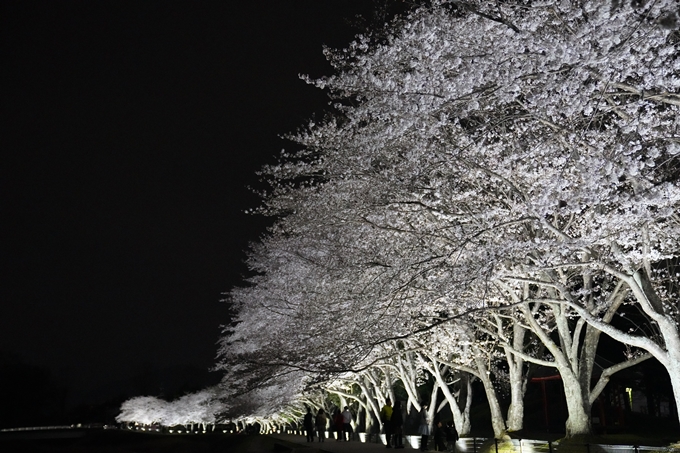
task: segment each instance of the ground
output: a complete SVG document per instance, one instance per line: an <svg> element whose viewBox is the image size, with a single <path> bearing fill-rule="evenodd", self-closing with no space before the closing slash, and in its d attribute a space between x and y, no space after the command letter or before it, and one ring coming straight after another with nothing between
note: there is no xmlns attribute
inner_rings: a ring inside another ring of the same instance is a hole
<svg viewBox="0 0 680 453"><path fill-rule="evenodd" d="M178 453L207 453L218 452L222 453L295 452L303 451L307 453L326 452L363 452L384 451L382 444L362 444L358 442L340 443L330 440L322 444L306 444L303 436L283 435L272 436L252 435L199 434L185 435L167 435L133 432L118 430L75 429L59 431L7 432L0 433L0 451L4 453ZM559 451L579 453L599 453L594 444L644 445L664 447L673 442L659 438L649 438L619 434L587 439L590 446L590 451L584 441L575 440L569 445L563 443ZM485 445L478 444L480 453L487 451L494 453L495 447L492 441ZM680 452L680 445L678 448L670 449L658 448L660 452ZM499 444L499 453L509 451L504 445ZM408 447L403 451L413 450Z"/></svg>

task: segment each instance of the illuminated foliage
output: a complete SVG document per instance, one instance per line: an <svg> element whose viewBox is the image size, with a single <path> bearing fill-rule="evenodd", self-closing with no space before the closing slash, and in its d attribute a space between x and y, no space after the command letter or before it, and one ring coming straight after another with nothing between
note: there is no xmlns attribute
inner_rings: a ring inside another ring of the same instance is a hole
<svg viewBox="0 0 680 453"><path fill-rule="evenodd" d="M309 82L328 90L334 100L334 114L288 137L302 148L261 172L272 185L259 212L279 218L268 236L250 250L249 267L258 274L229 295L238 312L238 321L221 340L219 367L227 371L223 386L230 396L257 388L255 407L280 408L283 392L290 404L303 397L306 390L354 373L359 384L373 371L399 369L398 357L409 351L419 354L421 370L466 372L482 380L491 408L495 435L501 437L504 425L494 390L504 374L496 364L506 360L514 405L521 405L526 361L557 368L562 375L569 409L568 436L590 432L589 408L610 374L653 355L668 369L680 404L680 346L677 274L658 270L677 259L680 233L678 172L680 155L680 59L677 6L673 1L621 3L586 2L462 2L441 0L395 20L378 39L362 35L346 49L326 52L337 74ZM635 348L625 362L612 366L596 384L591 382L595 352L601 331ZM654 328L629 333L610 324L622 304L636 304ZM508 416L516 430L521 428L521 406ZM376 391L372 396L378 403L385 395ZM456 424L466 423L461 411Z"/></svg>

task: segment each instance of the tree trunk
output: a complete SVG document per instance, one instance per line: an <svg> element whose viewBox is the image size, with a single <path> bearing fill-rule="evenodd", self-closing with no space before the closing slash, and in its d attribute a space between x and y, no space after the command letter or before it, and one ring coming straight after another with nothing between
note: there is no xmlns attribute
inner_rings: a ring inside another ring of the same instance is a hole
<svg viewBox="0 0 680 453"><path fill-rule="evenodd" d="M464 412L466 414L465 418L466 422L463 427L463 430L469 433L471 430L470 412L471 408L473 395L472 384L473 377L469 374L465 375L466 384L465 388L466 392L466 402ZM462 392L462 386L461 389Z"/></svg>
<svg viewBox="0 0 680 453"><path fill-rule="evenodd" d="M437 394L440 387L439 383L435 380L430 398L428 410L429 428L431 434L433 432L434 422L434 416L437 411L437 407L436 403L437 399Z"/></svg>
<svg viewBox="0 0 680 453"><path fill-rule="evenodd" d="M523 429L524 401L524 397L526 389L526 380L519 370L520 377L512 375L519 373L513 369L517 366L514 364L509 364L510 368L510 393L511 399L507 414L507 419L506 423L509 431L519 431Z"/></svg>
<svg viewBox="0 0 680 453"><path fill-rule="evenodd" d="M667 370L669 374L674 396L678 418L680 420L680 336L678 330L677 325L672 318L667 317L661 322L657 322L665 343L666 356L664 361L656 357Z"/></svg>
<svg viewBox="0 0 680 453"><path fill-rule="evenodd" d="M671 379L671 383L674 394L676 408L678 419L680 419L680 351L675 350L674 353L670 354L669 364L667 367L667 369Z"/></svg>
<svg viewBox="0 0 680 453"><path fill-rule="evenodd" d="M578 342L580 338L572 338L566 313L559 305L546 304L552 311L560 340L560 346L557 345L540 325L534 317L528 306L521 306L524 316L532 330L554 358L553 366L557 369L562 379L568 412L568 418L566 424L566 437L571 437L577 435L587 435L591 433L589 392L584 392L578 375L579 363L577 351L573 342ZM581 355L587 355L589 351L581 351ZM588 347L596 347L597 343L593 344Z"/></svg>
<svg viewBox="0 0 680 453"><path fill-rule="evenodd" d="M506 347L504 350L509 369L510 389L511 402L507 414L506 424L508 431L519 431L523 429L524 404L524 396L526 391L527 379L525 372L525 364L522 358L514 354ZM518 351L524 351L524 346L526 330L518 323L514 323L513 328L513 348Z"/></svg>
<svg viewBox="0 0 680 453"><path fill-rule="evenodd" d="M641 307L657 324L665 346L665 354L660 353L656 350L648 349L662 364L667 369L672 385L679 420L680 418L680 333L678 330L678 325L672 314L667 314L658 296L649 283L645 283L638 273L627 281L632 290ZM653 302L659 300L656 304Z"/></svg>
<svg viewBox="0 0 680 453"><path fill-rule="evenodd" d="M481 352L477 346L473 344L474 358L475 364L478 371L478 376L482 382L488 402L491 415L491 422L495 438L501 438L506 430L505 424L501 408L492 382L490 378L490 372L484 360Z"/></svg>
<svg viewBox="0 0 680 453"><path fill-rule="evenodd" d="M569 370L559 369L562 379L568 412L568 418L566 422L566 437L572 437L578 435L586 435L591 434L590 405L587 398L583 395L580 383L577 377Z"/></svg>
<svg viewBox="0 0 680 453"><path fill-rule="evenodd" d="M443 377L439 368L439 364L434 359L430 358L431 365L432 369L430 371L434 376L438 383L450 407L456 429L460 436L469 434L471 426L469 418L469 412L461 411L458 400L452 393ZM466 409L468 406L466 403Z"/></svg>
<svg viewBox="0 0 680 453"><path fill-rule="evenodd" d="M413 361L413 353L408 353L404 356L397 357L398 374L408 396L407 407L407 411L409 411L411 406L415 407L420 412L420 402L418 398L417 379L417 373Z"/></svg>
<svg viewBox="0 0 680 453"><path fill-rule="evenodd" d="M370 381L367 379L365 379L365 383L360 384L362 391L366 397L367 406L373 411L373 415L367 410L366 417L366 429L368 433L370 427L372 427L374 419L373 417L374 415L376 420L380 420L380 409L377 404L376 400L371 395L368 388Z"/></svg>

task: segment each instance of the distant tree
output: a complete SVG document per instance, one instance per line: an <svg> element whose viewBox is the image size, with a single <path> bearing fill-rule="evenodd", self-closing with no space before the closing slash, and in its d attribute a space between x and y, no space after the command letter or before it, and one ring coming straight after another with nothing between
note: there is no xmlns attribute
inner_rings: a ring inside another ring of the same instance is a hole
<svg viewBox="0 0 680 453"><path fill-rule="evenodd" d="M141 396L132 398L124 402L121 407L120 414L116 417L116 421L120 423L136 423L148 425L159 423L167 416L167 402L155 397L149 396Z"/></svg>
<svg viewBox="0 0 680 453"><path fill-rule="evenodd" d="M201 425L205 431L208 425L214 425L217 421L216 416L223 408L215 388L208 388L197 392L188 394L170 402L151 396L134 397L121 404L120 413L115 420L120 423L137 423L145 425L158 424L165 426L186 425Z"/></svg>

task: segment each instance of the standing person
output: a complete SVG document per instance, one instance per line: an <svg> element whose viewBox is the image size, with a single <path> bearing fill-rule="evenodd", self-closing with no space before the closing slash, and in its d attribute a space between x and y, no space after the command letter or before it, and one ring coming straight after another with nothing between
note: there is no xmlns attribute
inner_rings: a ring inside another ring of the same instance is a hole
<svg viewBox="0 0 680 453"><path fill-rule="evenodd" d="M314 417L311 411L311 408L307 407L307 412L304 417L304 421L303 422L306 433L307 442L314 442L314 428L315 430L314 421Z"/></svg>
<svg viewBox="0 0 680 453"><path fill-rule="evenodd" d="M352 420L352 415L350 411L348 406L345 406L343 413L342 411L343 421L343 437L347 441L351 441L352 428L351 424Z"/></svg>
<svg viewBox="0 0 680 453"><path fill-rule="evenodd" d="M446 443L447 435L447 428L443 425L441 421L438 421L434 430L434 434L435 450L438 451L447 451Z"/></svg>
<svg viewBox="0 0 680 453"><path fill-rule="evenodd" d="M396 401L392 411L391 422L393 432L394 440L393 444L395 449L399 448L400 449L404 449L403 440L403 417L401 405L401 401Z"/></svg>
<svg viewBox="0 0 680 453"><path fill-rule="evenodd" d="M325 434L327 419L323 409L319 409L317 414L315 423L319 438L319 442L325 442Z"/></svg>
<svg viewBox="0 0 680 453"><path fill-rule="evenodd" d="M458 433L452 420L447 423L447 429L448 427L447 433L448 451L454 453L455 453L456 449L456 442L458 441L459 437Z"/></svg>
<svg viewBox="0 0 680 453"><path fill-rule="evenodd" d="M344 419L342 414L339 408L336 408L333 417L333 422L336 433L336 441L342 441L344 438Z"/></svg>
<svg viewBox="0 0 680 453"><path fill-rule="evenodd" d="M392 448L391 444L392 430L391 419L393 411L391 402L391 398L387 398L386 403L381 410L380 413L381 420L383 424L384 429L384 433L386 437L386 448Z"/></svg>
<svg viewBox="0 0 680 453"><path fill-rule="evenodd" d="M421 442L420 451L427 451L428 438L430 433L429 426L429 422L427 410L429 405L425 402L422 406L420 413L420 423L418 431L421 436Z"/></svg>

